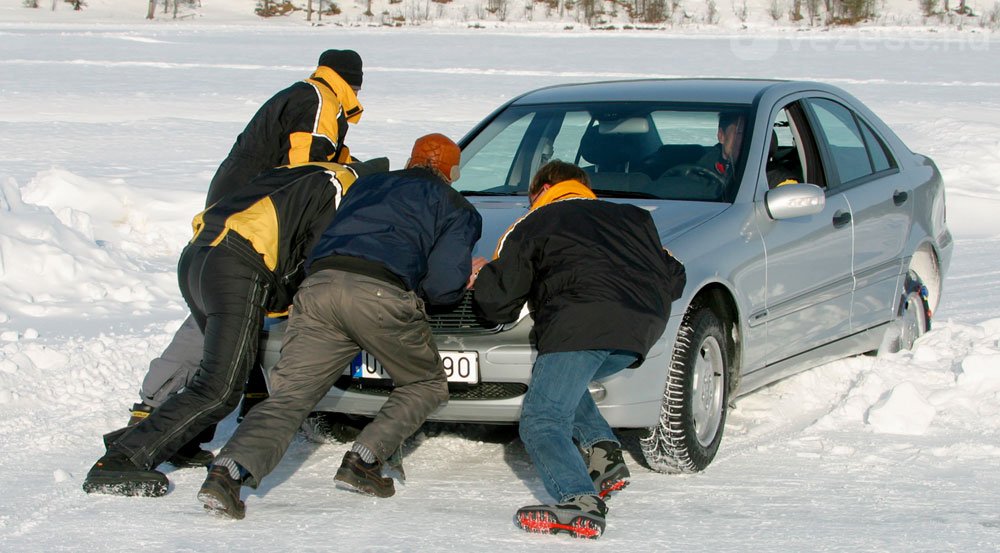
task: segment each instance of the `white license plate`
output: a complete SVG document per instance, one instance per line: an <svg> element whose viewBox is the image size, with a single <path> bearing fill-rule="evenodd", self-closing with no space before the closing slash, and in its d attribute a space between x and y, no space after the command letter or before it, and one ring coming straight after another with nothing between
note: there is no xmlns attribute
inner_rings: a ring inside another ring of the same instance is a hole
<svg viewBox="0 0 1000 553"><path fill-rule="evenodd" d="M466 352L440 351L448 382L479 384L479 375L478 352ZM368 352L362 351L352 362L348 369L352 377L367 379L387 379L391 378L380 363Z"/></svg>

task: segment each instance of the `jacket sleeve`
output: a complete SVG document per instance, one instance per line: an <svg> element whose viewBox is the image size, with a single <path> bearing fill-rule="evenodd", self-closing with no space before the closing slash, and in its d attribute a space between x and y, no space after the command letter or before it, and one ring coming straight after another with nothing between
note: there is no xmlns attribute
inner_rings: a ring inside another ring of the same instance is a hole
<svg viewBox="0 0 1000 553"><path fill-rule="evenodd" d="M516 321L529 296L534 278L534 268L531 262L532 248L526 243L525 234L516 229L507 236L500 256L482 268L475 281L474 290L474 307L483 318L495 323L506 323Z"/></svg>
<svg viewBox="0 0 1000 553"><path fill-rule="evenodd" d="M444 305L456 303L462 298L467 281L471 271L471 253L474 245L481 235L482 221L478 212L462 198L466 205L455 208L446 215L444 226L428 255L426 275L419 285L418 293L433 305Z"/></svg>
<svg viewBox="0 0 1000 553"><path fill-rule="evenodd" d="M673 256L665 246L659 248L658 254L665 269L663 269L665 278L663 285L668 298L672 302L680 297L686 284L686 271L682 263L675 258ZM647 214L645 225L647 230L655 244L660 244L659 235L652 217Z"/></svg>

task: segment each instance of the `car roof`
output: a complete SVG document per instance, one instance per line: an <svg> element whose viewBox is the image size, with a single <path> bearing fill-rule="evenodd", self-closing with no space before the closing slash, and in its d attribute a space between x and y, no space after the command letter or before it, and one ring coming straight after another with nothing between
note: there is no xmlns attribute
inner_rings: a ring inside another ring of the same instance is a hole
<svg viewBox="0 0 1000 553"><path fill-rule="evenodd" d="M797 89L807 84L806 88L813 88L814 83L758 79L723 79L701 78L697 79L647 79L610 81L556 85L528 92L512 101L512 105L585 102L628 102L657 101L734 104L752 104L761 93L773 87Z"/></svg>

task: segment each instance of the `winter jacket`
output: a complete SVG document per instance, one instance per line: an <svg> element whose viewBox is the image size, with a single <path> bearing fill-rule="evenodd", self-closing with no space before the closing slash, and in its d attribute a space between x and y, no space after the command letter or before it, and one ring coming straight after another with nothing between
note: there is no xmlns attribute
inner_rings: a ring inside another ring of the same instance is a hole
<svg viewBox="0 0 1000 553"><path fill-rule="evenodd" d="M221 164L211 182L207 196L206 207L245 184L256 175L273 167L317 161L345 163L350 162L350 151L343 143L349 123L358 123L363 109L351 87L329 67L319 66L309 78L295 83L276 94L262 105L238 137L226 159Z"/></svg>
<svg viewBox="0 0 1000 553"><path fill-rule="evenodd" d="M246 252L248 262L269 276L275 293L271 295L265 308L272 313L285 312L304 276L303 264L310 247L334 215L343 195L357 178L355 171L348 167L331 163L311 163L301 165L276 168L261 174L197 215L192 222L194 235L189 244L193 246L218 246L228 233L234 233L246 240L237 243L249 245Z"/></svg>
<svg viewBox="0 0 1000 553"><path fill-rule="evenodd" d="M365 274L395 283L416 293L431 304L451 304L460 300L471 269L471 249L481 234L482 220L475 208L445 181L431 171L421 168L412 168L359 178L340 207L336 217L322 235L307 262L307 272L311 274L325 268L332 268ZM380 272L387 272L391 278L384 278Z"/></svg>
<svg viewBox="0 0 1000 553"><path fill-rule="evenodd" d="M540 354L595 349L618 349L634 352L640 356L637 367L664 330L672 301L679 297L685 283L684 267L662 248L655 225L648 211L635 206L597 200L592 191L577 180L559 182L542 193L527 214L512 225L499 241L494 260L482 268L475 282L474 305L485 318L499 323L515 321L526 300L534 320L531 339Z"/></svg>

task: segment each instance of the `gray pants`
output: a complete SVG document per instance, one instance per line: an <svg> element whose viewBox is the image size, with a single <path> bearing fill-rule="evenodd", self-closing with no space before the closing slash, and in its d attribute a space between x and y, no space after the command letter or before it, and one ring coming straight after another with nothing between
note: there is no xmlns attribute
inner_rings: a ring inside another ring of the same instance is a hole
<svg viewBox="0 0 1000 553"><path fill-rule="evenodd" d="M143 380L140 390L141 401L146 404L155 408L160 406L167 398L189 385L195 373L199 369L204 347L204 337L193 317L189 315L178 329L170 343L159 357L150 362L148 371Z"/></svg>
<svg viewBox="0 0 1000 553"><path fill-rule="evenodd" d="M251 410L218 456L234 459L251 474L247 484L254 487L279 463L300 425L362 348L375 356L393 379L395 387L374 419L355 440L369 449L383 463L448 397L447 382L440 356L433 340L422 301L414 294L373 278L337 270L322 270L307 278L296 295L281 349L280 359L271 373L269 397Z"/></svg>

